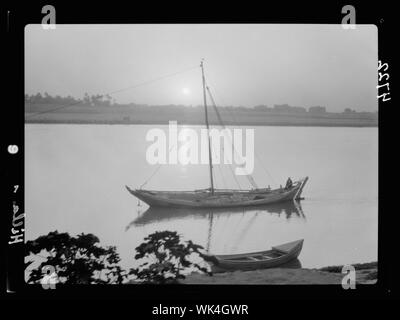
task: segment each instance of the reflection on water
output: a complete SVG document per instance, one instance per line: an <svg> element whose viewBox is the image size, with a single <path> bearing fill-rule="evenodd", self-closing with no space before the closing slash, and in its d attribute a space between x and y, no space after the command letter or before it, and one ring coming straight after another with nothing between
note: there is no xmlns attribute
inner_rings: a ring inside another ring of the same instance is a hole
<svg viewBox="0 0 400 320"><path fill-rule="evenodd" d="M166 220L185 219L193 217L212 220L213 216L216 215L226 216L228 219L231 215L240 214L255 213L254 218L259 214L275 214L279 216L283 215L288 219L295 218L306 219L299 201L289 201L285 202L254 207L254 206L235 208L219 208L215 209L205 208L172 208L150 207L135 219L126 227L126 231L133 226L139 226L161 221Z"/></svg>
<svg viewBox="0 0 400 320"><path fill-rule="evenodd" d="M240 232L236 233L236 239L243 239L253 225L260 223L263 215L275 215L289 220L294 219L305 220L305 216L299 201L289 201L285 202L254 207L230 208L207 209L201 208L172 208L150 207L125 227L127 232L130 228L149 225L161 222L195 219L200 219L208 223L205 249L209 251L214 234L221 231L217 228L213 228L213 224L214 220L223 217L226 225L229 220L234 220L234 216L241 215L245 215L250 217L246 223L244 223ZM281 266L285 268L301 268L301 262L297 259Z"/></svg>

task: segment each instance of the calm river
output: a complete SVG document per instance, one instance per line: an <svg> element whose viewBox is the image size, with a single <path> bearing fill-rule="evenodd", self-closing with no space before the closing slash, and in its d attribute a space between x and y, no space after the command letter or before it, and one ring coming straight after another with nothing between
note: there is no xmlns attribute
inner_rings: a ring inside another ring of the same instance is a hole
<svg viewBox="0 0 400 320"><path fill-rule="evenodd" d="M235 210L191 212L187 210L172 210L150 209L130 194L124 187L137 188L152 175L157 166L148 164L145 155L150 142L145 139L147 131L155 126L139 125L76 125L26 124L25 129L25 190L26 240L32 240L51 231L68 232L72 235L80 233L92 233L99 237L102 245L116 245L125 269L134 266L134 250L148 234L158 230L178 231L183 237L203 246L213 253L220 254L238 253L269 249L271 246L303 238L304 242L303 250L299 257L302 266L308 268L372 261L377 261L378 187L378 128L283 127L255 127L255 144L256 158L253 176L260 187L269 185L273 188L285 183L288 176L293 179L309 176L309 180L303 192L304 199L297 205L290 203L258 208ZM209 182L208 165L179 165L163 165L157 173L146 185L146 189L173 190L189 190L207 188ZM215 166L216 187L238 188L229 170L224 166ZM242 188L250 187L245 179L239 176L238 181ZM157 126L167 132L168 126Z"/></svg>

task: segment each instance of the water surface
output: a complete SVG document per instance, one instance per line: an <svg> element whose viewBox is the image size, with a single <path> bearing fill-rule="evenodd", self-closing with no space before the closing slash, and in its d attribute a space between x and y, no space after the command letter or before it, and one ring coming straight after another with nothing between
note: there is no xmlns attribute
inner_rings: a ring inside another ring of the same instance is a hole
<svg viewBox="0 0 400 320"><path fill-rule="evenodd" d="M254 178L259 186L279 187L289 176L295 179L306 176L310 178L303 192L305 199L298 204L289 203L258 208L246 208L238 210L206 210L194 212L190 210L167 210L153 209L142 203L138 207L138 200L125 190L125 185L135 188L143 184L152 174L157 166L147 164L145 156L146 150L150 143L145 140L146 132L155 126L125 125L75 125L27 124L25 128L25 187L26 239L31 240L50 231L69 232L72 236L82 232L96 234L104 245L116 245L125 268L134 266L134 250L149 233L159 230L177 231L186 239L190 239L217 254L237 253L269 249L273 245L304 238L303 250L299 258L302 266L310 268L377 260L378 182L378 128L278 127L255 127L255 145L256 155ZM164 165L144 188L166 190L190 190L208 187L209 181L207 165ZM226 166L215 166L215 178L217 187L239 188ZM241 188L249 187L245 178L241 177L237 179ZM168 126L157 126L166 130Z"/></svg>

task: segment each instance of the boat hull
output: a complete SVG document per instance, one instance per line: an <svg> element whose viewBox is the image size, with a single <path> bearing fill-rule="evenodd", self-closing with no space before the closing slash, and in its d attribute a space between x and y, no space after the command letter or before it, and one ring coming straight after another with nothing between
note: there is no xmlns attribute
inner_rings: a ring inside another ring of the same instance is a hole
<svg viewBox="0 0 400 320"><path fill-rule="evenodd" d="M213 272L221 272L237 270L250 270L270 268L278 267L286 264L296 259L299 255L302 249L303 244L303 240L299 240L297 241L291 242L277 247L273 247L272 250L250 253L245 254L227 255L214 255L217 261L212 267ZM265 259L265 260L244 261L240 260L243 258L265 254L266 255L273 254L277 251L282 255L276 258ZM278 248L283 247L289 248L284 251Z"/></svg>
<svg viewBox="0 0 400 320"><path fill-rule="evenodd" d="M296 182L289 190L281 189L270 190L260 189L246 191L236 190L215 190L213 195L209 190L204 190L189 192L158 191L146 190L133 190L126 186L127 190L133 195L146 203L150 206L161 207L170 207L213 208L239 207L248 206L255 206L286 201L299 199L304 186L308 179L308 177Z"/></svg>

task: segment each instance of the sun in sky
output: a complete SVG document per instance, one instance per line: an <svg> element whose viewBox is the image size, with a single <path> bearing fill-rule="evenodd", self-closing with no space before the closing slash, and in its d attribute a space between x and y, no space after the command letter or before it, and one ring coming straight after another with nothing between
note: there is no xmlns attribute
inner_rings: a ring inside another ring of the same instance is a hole
<svg viewBox="0 0 400 320"><path fill-rule="evenodd" d="M182 89L182 93L185 95L190 95L191 92L189 88L185 87L183 88Z"/></svg>

